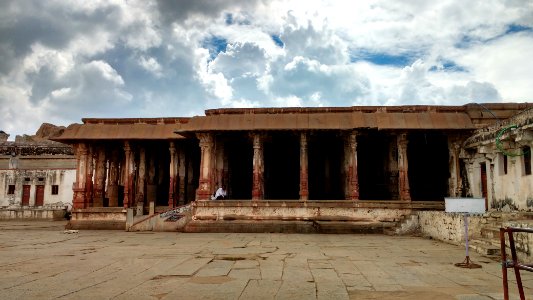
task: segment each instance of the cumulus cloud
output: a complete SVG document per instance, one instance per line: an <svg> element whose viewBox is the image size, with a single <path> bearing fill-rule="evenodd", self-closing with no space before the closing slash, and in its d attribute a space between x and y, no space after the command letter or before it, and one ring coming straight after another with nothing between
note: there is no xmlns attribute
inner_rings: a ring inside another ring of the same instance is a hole
<svg viewBox="0 0 533 300"><path fill-rule="evenodd" d="M533 2L495 0L465 4L457 0L400 2L388 0L367 1L279 0L229 1L216 0L180 1L149 0L145 1L7 1L0 2L0 129L15 135L34 132L42 122L53 122L62 125L80 121L81 117L132 117L187 116L202 114L204 109L219 107L391 105L417 104L456 105L473 102L531 101L533 94L532 75L533 63L528 54L533 52Z"/></svg>

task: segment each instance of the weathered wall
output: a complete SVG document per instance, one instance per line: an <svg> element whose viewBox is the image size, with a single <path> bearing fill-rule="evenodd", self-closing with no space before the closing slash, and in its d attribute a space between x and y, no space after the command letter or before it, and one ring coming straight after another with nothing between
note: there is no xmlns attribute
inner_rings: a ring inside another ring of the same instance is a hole
<svg viewBox="0 0 533 300"><path fill-rule="evenodd" d="M429 236L435 239L456 244L464 244L465 240L465 234L463 214L457 213L448 213L441 211L419 211L417 212L419 219L420 230L423 236ZM478 215L469 216L468 221L469 231L469 238L472 238L480 236L482 225L487 221L484 221L482 216Z"/></svg>
<svg viewBox="0 0 533 300"><path fill-rule="evenodd" d="M61 220L65 219L66 213L67 213L66 209L0 209L0 219L33 219L31 220L40 219L46 219Z"/></svg>
<svg viewBox="0 0 533 300"><path fill-rule="evenodd" d="M505 156L501 153L496 153L492 154L479 154L474 158L469 159L467 165L468 179L472 196L478 198L482 198L481 164L485 162L487 173L487 194L489 209L509 211L533 211L533 175L526 175L524 169L524 157L520 156L512 157L507 155L507 174L505 174L503 161Z"/></svg>
<svg viewBox="0 0 533 300"><path fill-rule="evenodd" d="M529 233L514 233L513 237L515 242L515 245L519 259L520 260L531 263L533 260L533 234ZM509 221L503 223L503 227L533 228L533 221L529 220L522 220L520 221ZM507 254L510 258L511 253L509 248ZM507 240L507 246L509 243Z"/></svg>
<svg viewBox="0 0 533 300"><path fill-rule="evenodd" d="M75 179L76 170L72 169L60 169L52 170L0 170L0 207L7 208L21 208L23 185L31 185L30 192L29 207L35 206L36 194L36 185L44 185L44 207L57 207L62 208L67 205L71 206L73 194L72 185ZM59 190L57 195L52 195L52 185L58 185ZM9 185L15 185L15 194L8 194L8 189ZM39 180L42 177L43 181Z"/></svg>
<svg viewBox="0 0 533 300"><path fill-rule="evenodd" d="M388 222L399 221L402 217L411 213L411 209L407 206L402 208L400 204L396 209L392 209L393 203L387 208L385 203L382 207L364 207L365 203L361 203L361 207L355 207L346 205L341 201L335 202L331 201L327 203L315 201L304 203L296 201L215 201L198 201L194 203L194 219L201 220L227 220L231 219L248 220L338 220L353 221Z"/></svg>

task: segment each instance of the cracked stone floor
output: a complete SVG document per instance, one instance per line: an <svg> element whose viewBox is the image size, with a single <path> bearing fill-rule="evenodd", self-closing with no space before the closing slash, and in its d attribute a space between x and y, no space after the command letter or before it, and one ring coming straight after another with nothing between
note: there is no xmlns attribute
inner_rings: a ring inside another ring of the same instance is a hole
<svg viewBox="0 0 533 300"><path fill-rule="evenodd" d="M471 252L471 258L484 267L480 269L462 269L453 264L464 260L464 247L418 237L395 237L379 235L261 234L200 234L106 231L81 230L77 233L67 234L62 231L66 222L0 221L0 299L419 299L503 299L500 263ZM533 273L521 272L529 299L533 299ZM510 281L512 299L518 299L515 281ZM510 278L514 279L514 273L510 271Z"/></svg>

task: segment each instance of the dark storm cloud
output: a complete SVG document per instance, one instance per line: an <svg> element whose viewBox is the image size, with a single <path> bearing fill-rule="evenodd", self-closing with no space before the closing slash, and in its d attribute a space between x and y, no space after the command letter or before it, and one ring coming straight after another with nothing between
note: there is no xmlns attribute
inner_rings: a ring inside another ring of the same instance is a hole
<svg viewBox="0 0 533 300"><path fill-rule="evenodd" d="M166 23L172 23L174 22L181 23L193 16L202 16L210 18L217 17L223 12L230 10L240 9L241 10L253 10L258 4L270 2L265 0L236 0L232 1L224 0L173 0L175 1L167 0L158 0L157 2L159 11L161 16ZM227 23L227 15L224 16Z"/></svg>
<svg viewBox="0 0 533 300"><path fill-rule="evenodd" d="M68 5L59 5L44 1L0 1L0 8L0 48L0 72L6 74L16 65L18 60L31 52L31 46L37 42L51 49L61 49L66 47L72 39L81 34L89 34L94 32L98 29L111 29L117 27L116 18L120 13L119 8L111 5L97 8L91 11L75 10Z"/></svg>

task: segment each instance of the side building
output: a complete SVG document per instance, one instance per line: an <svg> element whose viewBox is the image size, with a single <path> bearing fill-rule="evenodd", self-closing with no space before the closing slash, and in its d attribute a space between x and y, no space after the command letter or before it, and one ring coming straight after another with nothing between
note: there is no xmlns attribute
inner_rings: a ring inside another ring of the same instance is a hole
<svg viewBox="0 0 533 300"><path fill-rule="evenodd" d="M71 146L49 140L52 136L61 134L64 128L56 127L50 124L43 124L35 136L17 136L15 141L7 141L9 134L0 131L0 219L39 219L64 218L66 214L72 208L72 185L75 179L76 169L76 162Z"/></svg>

